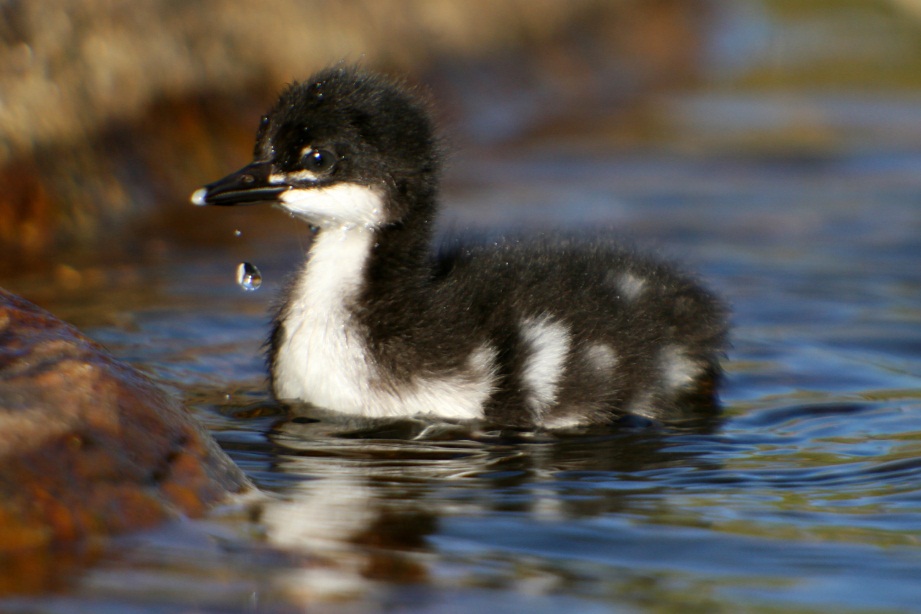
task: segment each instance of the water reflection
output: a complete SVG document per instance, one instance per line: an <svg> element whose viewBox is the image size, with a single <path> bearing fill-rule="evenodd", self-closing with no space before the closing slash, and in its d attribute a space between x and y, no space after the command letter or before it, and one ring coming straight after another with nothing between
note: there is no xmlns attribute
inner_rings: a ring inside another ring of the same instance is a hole
<svg viewBox="0 0 921 614"><path fill-rule="evenodd" d="M439 424L410 420L346 420L317 411L318 418L282 416L265 432L266 405L221 410L239 421L243 415L251 416L255 429L249 441L236 431L216 433L223 446L248 467L258 483L264 474L268 481L259 485L282 498L267 504L262 515L269 539L274 543L309 547L316 540L347 543L378 523L392 503L417 520L423 515L431 521L413 523L419 530L432 531L438 518L454 514L458 509L473 506L483 512L520 512L557 520L624 510L625 499L641 492L653 494L660 488L650 476L677 466L684 471L716 470L720 462L708 459L712 442L702 429L613 428L580 435L562 436L548 433L484 431L461 424ZM402 533L409 546L420 543L426 534ZM336 518L325 532L316 518ZM278 473L301 477L291 482L278 481ZM308 524L301 526L291 520L302 515ZM265 464L257 470L257 457L261 455Z"/></svg>
<svg viewBox="0 0 921 614"><path fill-rule="evenodd" d="M781 583L794 602L816 591L789 577L789 569L812 568L823 590L872 577L890 590L893 603L905 598L905 583L921 563L915 540L921 466L914 443L921 432L921 408L915 400L909 407L879 402L777 404L731 416L720 429L622 429L569 436L481 431L451 424L435 428L423 421L347 421L320 412L291 418L282 407L267 402L219 408L238 433L251 427L252 438L217 436L272 498L259 502L251 519L268 546L310 560L310 565L285 563L271 583L272 589L302 603L318 599L378 600L378 582L448 587L485 585L514 593L591 596L605 577L612 591L627 592L637 583L659 585L668 599L684 602L673 583L699 590L702 573L724 576L723 586L757 594ZM894 560L878 548L903 548ZM886 603L863 595L859 602ZM863 572L864 563L878 566Z"/></svg>

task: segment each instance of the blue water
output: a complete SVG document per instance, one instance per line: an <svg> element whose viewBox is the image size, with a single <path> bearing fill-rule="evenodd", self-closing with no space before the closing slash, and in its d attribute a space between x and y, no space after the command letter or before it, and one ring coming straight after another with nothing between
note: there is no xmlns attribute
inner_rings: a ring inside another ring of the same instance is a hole
<svg viewBox="0 0 921 614"><path fill-rule="evenodd" d="M260 354L271 297L298 260L308 232L277 212L248 209L238 217L244 236L220 248L167 250L94 291L48 298L44 303L180 394L267 497L222 508L206 521L185 522L118 541L90 568L73 570L59 593L5 601L7 611L88 612L326 612L560 612L921 612L921 138L917 100L817 97L797 99L687 98L670 101L662 133L642 143L612 144L601 134L575 134L570 140L532 141L455 160L450 170L445 226L610 227L621 237L689 264L733 304L734 323L722 422L712 430L614 431L563 437L525 434L515 439L445 428L434 432L421 423L343 424L322 415L292 421L266 396ZM244 293L233 282L234 268L243 259L258 265L266 279L260 291Z"/></svg>

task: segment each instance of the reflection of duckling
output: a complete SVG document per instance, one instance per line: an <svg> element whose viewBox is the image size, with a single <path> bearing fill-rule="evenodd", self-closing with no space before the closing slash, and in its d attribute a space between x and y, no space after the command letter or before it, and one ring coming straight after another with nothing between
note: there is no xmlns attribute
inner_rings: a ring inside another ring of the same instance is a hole
<svg viewBox="0 0 921 614"><path fill-rule="evenodd" d="M304 220L317 230L305 265L291 285L275 320L269 355L272 388L278 399L301 401L347 414L375 417L423 415L453 419L478 419L505 425L555 427L608 422L627 413L656 418L678 417L689 400L712 402L726 330L725 312L718 300L687 277L666 266L597 240L583 243L567 240L510 241L491 246L457 245L434 252L430 245L437 206L439 155L432 124L423 104L406 86L357 70L335 67L287 88L260 124L253 163L193 193L194 204L233 205L269 200Z"/></svg>

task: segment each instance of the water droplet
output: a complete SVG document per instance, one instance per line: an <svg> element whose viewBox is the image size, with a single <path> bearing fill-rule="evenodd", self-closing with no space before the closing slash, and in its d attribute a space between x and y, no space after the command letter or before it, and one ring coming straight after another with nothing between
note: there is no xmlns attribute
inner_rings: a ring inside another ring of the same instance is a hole
<svg viewBox="0 0 921 614"><path fill-rule="evenodd" d="M262 274L256 266L248 262L242 262L237 266L236 273L236 280L238 285L245 291L255 291L262 285Z"/></svg>
<svg viewBox="0 0 921 614"><path fill-rule="evenodd" d="M243 233L242 232L241 230L237 229L233 233L235 237L241 237Z"/></svg>

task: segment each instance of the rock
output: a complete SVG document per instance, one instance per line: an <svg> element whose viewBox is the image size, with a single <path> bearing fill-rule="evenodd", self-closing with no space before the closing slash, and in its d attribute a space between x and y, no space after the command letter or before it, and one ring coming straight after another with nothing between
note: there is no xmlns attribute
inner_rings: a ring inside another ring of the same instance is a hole
<svg viewBox="0 0 921 614"><path fill-rule="evenodd" d="M0 577L13 552L45 550L81 540L150 527L177 515L199 516L221 499L248 486L247 479L207 433L182 406L141 373L111 356L106 350L69 325L27 301L0 289Z"/></svg>

